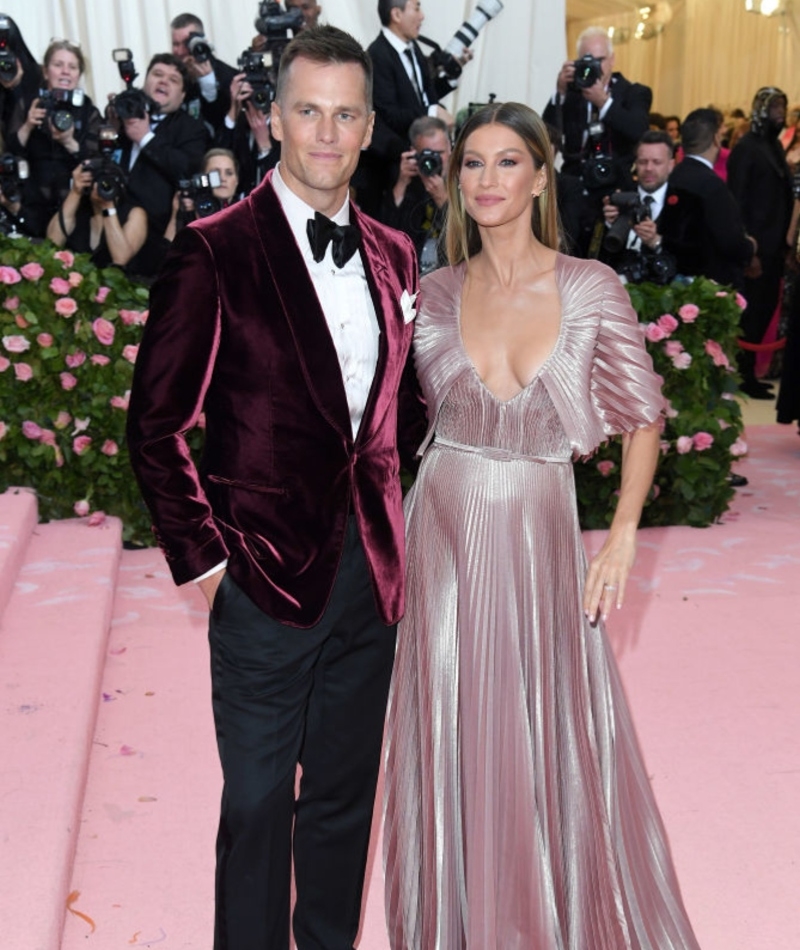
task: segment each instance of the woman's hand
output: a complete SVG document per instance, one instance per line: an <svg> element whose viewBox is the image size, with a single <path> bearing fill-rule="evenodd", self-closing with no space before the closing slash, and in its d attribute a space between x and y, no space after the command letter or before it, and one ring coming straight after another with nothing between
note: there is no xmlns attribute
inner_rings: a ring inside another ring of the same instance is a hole
<svg viewBox="0 0 800 950"><path fill-rule="evenodd" d="M636 545L636 529L633 527L616 533L611 531L600 551L591 561L587 577L584 595L584 611L592 623L596 622L598 611L602 611L602 619L606 620L613 606L621 608L624 602L626 584L635 559Z"/></svg>

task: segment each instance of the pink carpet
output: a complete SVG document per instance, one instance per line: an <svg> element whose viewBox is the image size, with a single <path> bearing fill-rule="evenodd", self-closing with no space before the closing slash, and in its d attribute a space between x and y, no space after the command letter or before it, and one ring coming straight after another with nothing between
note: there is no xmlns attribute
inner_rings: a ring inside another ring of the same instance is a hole
<svg viewBox="0 0 800 950"><path fill-rule="evenodd" d="M703 950L752 950L800 947L798 842L800 838L800 572L800 441L792 427L760 426L746 432L752 455L738 467L750 480L721 525L706 529L675 528L643 530L628 603L609 625L657 795L670 836L684 895ZM210 710L204 601L194 588L174 589L158 552L124 552L120 567L86 790L61 950L156 947L207 950L211 947L213 850L220 781ZM360 948L386 950L379 841L376 834ZM590 551L600 546L601 534L587 535Z"/></svg>

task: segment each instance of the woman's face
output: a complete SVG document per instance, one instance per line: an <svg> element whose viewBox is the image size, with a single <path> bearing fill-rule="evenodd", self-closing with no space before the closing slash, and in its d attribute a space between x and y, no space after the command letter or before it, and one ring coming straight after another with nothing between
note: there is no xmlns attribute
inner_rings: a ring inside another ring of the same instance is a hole
<svg viewBox="0 0 800 950"><path fill-rule="evenodd" d="M529 223L534 193L539 194L546 183L546 173L543 168L537 170L532 157L522 138L511 129L500 123L493 123L478 128L467 138L459 173L459 182L466 211L481 227L495 227L506 224L523 216Z"/></svg>
<svg viewBox="0 0 800 950"><path fill-rule="evenodd" d="M205 168L206 175L212 171L217 171L221 179L221 185L213 189L214 196L223 201L228 201L235 196L238 186L238 178L233 161L225 156L214 156L208 162Z"/></svg>
<svg viewBox="0 0 800 950"><path fill-rule="evenodd" d="M48 89L67 89L71 90L77 87L81 73L78 59L75 54L67 50L58 49L54 52L44 70Z"/></svg>

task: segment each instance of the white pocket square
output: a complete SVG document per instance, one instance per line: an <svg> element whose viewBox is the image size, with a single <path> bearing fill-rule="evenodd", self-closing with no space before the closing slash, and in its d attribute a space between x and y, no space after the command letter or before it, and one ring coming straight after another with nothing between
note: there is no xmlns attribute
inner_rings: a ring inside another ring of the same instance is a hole
<svg viewBox="0 0 800 950"><path fill-rule="evenodd" d="M406 324L414 320L417 312L414 306L418 293L411 295L404 289L400 302L404 320Z"/></svg>

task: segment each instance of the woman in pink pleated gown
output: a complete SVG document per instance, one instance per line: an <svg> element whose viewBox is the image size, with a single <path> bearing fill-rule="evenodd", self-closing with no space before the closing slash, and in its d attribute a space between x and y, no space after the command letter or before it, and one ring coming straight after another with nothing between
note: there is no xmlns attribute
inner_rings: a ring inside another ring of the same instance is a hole
<svg viewBox="0 0 800 950"><path fill-rule="evenodd" d="M637 318L616 275L598 263L559 255L550 145L542 121L525 105L495 104L472 116L459 137L450 163L447 244L451 265L423 279L415 333L415 361L432 420L417 481L407 499L408 610L401 625L388 723L385 841L387 919L392 950L699 950L681 900L664 832L602 622L610 607L623 605L625 584L634 559L636 528L656 464L663 401ZM624 437L622 488L607 542L587 568L577 517L572 462L618 432Z"/></svg>

